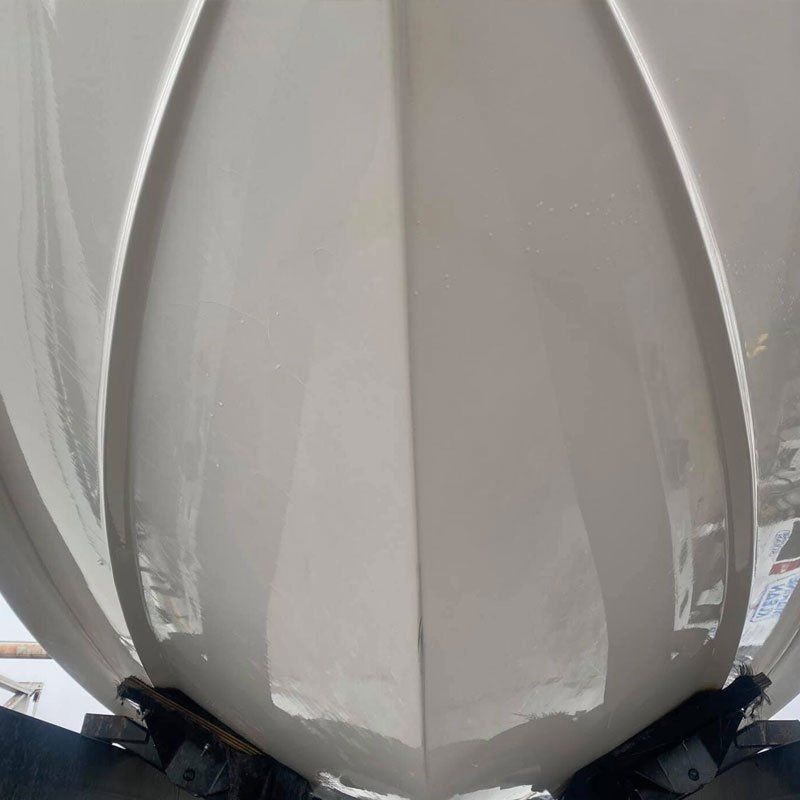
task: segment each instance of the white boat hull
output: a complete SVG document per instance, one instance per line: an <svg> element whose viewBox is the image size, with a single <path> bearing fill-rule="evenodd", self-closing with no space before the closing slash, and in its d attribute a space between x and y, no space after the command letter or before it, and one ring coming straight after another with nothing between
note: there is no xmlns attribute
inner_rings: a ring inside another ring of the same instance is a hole
<svg viewBox="0 0 800 800"><path fill-rule="evenodd" d="M361 797L447 798L495 788L552 787L698 690L723 684L738 658L773 674L776 702L797 692L795 564L788 546L794 522L792 447L798 323L797 193L800 117L787 103L800 72L795 5L734 1L722 16L713 2L291 2L10 5L0 12L3 105L2 230L0 475L4 478L2 591L42 643L99 698L111 703L117 682L131 674L181 690L243 736L315 782Z"/></svg>

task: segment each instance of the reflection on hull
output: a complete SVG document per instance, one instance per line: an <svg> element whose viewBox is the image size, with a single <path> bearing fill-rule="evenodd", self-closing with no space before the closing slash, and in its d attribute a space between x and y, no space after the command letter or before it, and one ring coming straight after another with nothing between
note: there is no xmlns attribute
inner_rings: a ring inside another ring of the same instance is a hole
<svg viewBox="0 0 800 800"><path fill-rule="evenodd" d="M0 426L0 468L19 542L2 589L41 641L101 698L129 673L179 689L256 745L327 789L363 798L517 798L531 786L552 787L701 688L722 685L738 657L772 673L779 698L796 692L793 611L800 567L800 484L797 412L795 195L800 119L781 99L800 75L796 8L775 1L767 14L740 0L720 20L715 3L579 2L485 4L476 0L284 3L105 4L88 14L78 3L9 6L0 13L5 56L0 96L18 124L4 131L3 187L1 330L19 345L0 352L0 386L8 422ZM69 612L57 629L42 612L44 597L63 598ZM12 575L28 571L40 587L35 597Z"/></svg>

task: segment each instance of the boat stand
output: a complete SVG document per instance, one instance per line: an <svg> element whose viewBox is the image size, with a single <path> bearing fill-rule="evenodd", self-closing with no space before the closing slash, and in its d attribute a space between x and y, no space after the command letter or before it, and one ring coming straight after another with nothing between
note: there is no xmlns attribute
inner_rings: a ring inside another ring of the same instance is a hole
<svg viewBox="0 0 800 800"><path fill-rule="evenodd" d="M142 719L142 726L127 717L108 715L86 715L82 731L83 735L110 744L116 744L135 753L153 768L161 771L174 786L196 797L215 797L221 800L309 800L311 793L309 782L289 768L264 753L218 721L177 690L155 689L135 678L129 678L119 686L119 697Z"/></svg>
<svg viewBox="0 0 800 800"><path fill-rule="evenodd" d="M734 768L722 774L706 788L697 793L697 800L786 800L800 798L800 743L779 746L753 756L742 762ZM792 723L799 727L800 723Z"/></svg>
<svg viewBox="0 0 800 800"><path fill-rule="evenodd" d="M128 704L134 718L118 715L86 714L81 735L11 710L0 709L0 798L20 800L187 800L191 797L207 797L222 800L310 800L310 783L292 770L269 757L231 731L175 690L156 690L131 677L119 687L120 698Z"/></svg>
<svg viewBox="0 0 800 800"><path fill-rule="evenodd" d="M753 675L745 672L737 677L725 689L701 692L629 740L578 772L560 795L561 800L680 800L691 796L701 800L787 800L800 797L800 721L766 721L757 718L770 682L764 675Z"/></svg>
<svg viewBox="0 0 800 800"><path fill-rule="evenodd" d="M315 800L307 780L247 743L177 691L155 689L130 678L120 686L120 695L143 724L125 716L86 714L82 735L0 707L0 798L26 800L187 800L191 797L207 797L222 800ZM800 722L762 721L752 717L769 681L763 676L742 675L722 690L701 693L576 774L558 796L562 800L679 800L690 796L700 800L800 800Z"/></svg>

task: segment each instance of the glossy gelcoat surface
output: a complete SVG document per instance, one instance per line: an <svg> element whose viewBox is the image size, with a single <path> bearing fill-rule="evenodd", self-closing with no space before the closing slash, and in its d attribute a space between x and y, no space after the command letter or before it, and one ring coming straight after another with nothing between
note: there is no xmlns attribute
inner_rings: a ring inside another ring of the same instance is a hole
<svg viewBox="0 0 800 800"><path fill-rule="evenodd" d="M28 50L2 50L20 79L3 83L3 103L20 110L2 146L24 152L1 191L6 245L0 330L31 344L4 354L0 376L8 418L35 486L97 603L123 636L129 632L144 671L156 685L178 687L253 742L330 790L362 797L446 798L473 793L511 797L519 786L551 787L699 689L723 683L738 653L785 675L777 691L797 691L790 669L792 567L781 510L792 498L772 485L789 468L791 373L797 120L779 99L800 71L791 33L799 15L791 4L733 4L722 25L717 3L579 2L287 2L108 5L108 37L96 52L83 40L101 24L72 4L20 5L13 22ZM44 56L65 66L49 74ZM746 34L759 24L761 46Z"/></svg>
<svg viewBox="0 0 800 800"><path fill-rule="evenodd" d="M0 391L15 435L42 500L95 600L119 635L120 644L135 657L113 580L106 535L101 520L97 427L108 284L119 224L164 60L182 10L174 5L111 3L95 8L77 3L8 2L0 10L3 115L0 211L3 286L0 293L3 345L0 349Z"/></svg>
<svg viewBox="0 0 800 800"><path fill-rule="evenodd" d="M795 461L799 443L800 379L798 301L800 297L800 242L798 238L800 154L796 144L800 130L800 116L786 111L800 68L800 54L792 43L800 32L800 14L791 4L769 4L760 15L745 2L734 4L729 15L713 4L678 3L675 7L693 23L678 26L658 3L625 3L627 18L636 27L665 96L680 127L706 200L725 264L743 348L753 415L759 488L756 561L750 603L741 643L740 658L774 674L774 706L778 708L798 691L797 683L787 673L796 669L798 654L790 651L781 668L774 672L800 622L800 597L794 597L800 566L796 552L800 531L800 462Z"/></svg>

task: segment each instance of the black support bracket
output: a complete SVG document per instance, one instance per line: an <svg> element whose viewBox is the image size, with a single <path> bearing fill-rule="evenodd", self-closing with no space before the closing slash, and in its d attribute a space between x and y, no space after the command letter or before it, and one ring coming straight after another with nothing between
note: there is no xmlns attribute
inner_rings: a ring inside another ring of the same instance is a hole
<svg viewBox="0 0 800 800"><path fill-rule="evenodd" d="M135 678L128 678L119 686L119 696L137 709L144 723L142 727L123 717L89 715L84 725L84 734L118 744L136 753L161 770L174 785L196 797L219 798L223 800L309 800L310 786L307 780L242 738L206 712L179 691L171 689L155 689Z"/></svg>
<svg viewBox="0 0 800 800"><path fill-rule="evenodd" d="M581 770L572 778L560 796L562 800L677 800L695 795L704 800L718 796L711 788L720 777L756 759L766 764L765 751L791 746L800 748L800 722L752 721L753 710L761 704L770 681L763 674L755 675L744 672L723 689L701 692L629 740Z"/></svg>

